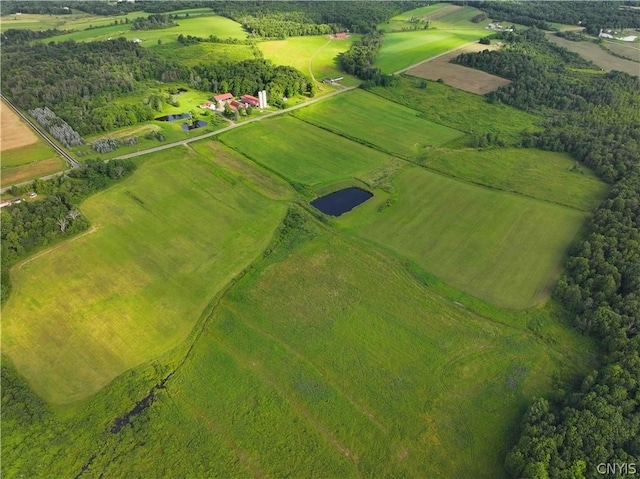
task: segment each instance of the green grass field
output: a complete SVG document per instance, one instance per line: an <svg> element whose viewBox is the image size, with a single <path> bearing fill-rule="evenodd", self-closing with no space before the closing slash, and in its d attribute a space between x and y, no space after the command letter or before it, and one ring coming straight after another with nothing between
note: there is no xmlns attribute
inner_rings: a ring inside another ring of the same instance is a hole
<svg viewBox="0 0 640 479"><path fill-rule="evenodd" d="M394 182L397 193L397 201L387 208L379 210L385 195L381 195L377 201L371 201L339 220L347 229L390 249L416 262L448 283L478 297L503 307L521 309L531 307L547 298L560 272L569 246L579 232L588 215L582 211L520 196L464 183L412 166L400 173Z"/></svg>
<svg viewBox="0 0 640 479"><path fill-rule="evenodd" d="M281 117L254 123L222 134L220 138L224 143L239 151L258 163L272 170L294 182L316 187L351 178L355 175L372 169L386 162L389 156L291 117Z"/></svg>
<svg viewBox="0 0 640 479"><path fill-rule="evenodd" d="M231 38L244 39L247 35L240 24L224 17L211 15L209 16L196 16L188 18L181 18L177 20L178 26L162 29L133 31L130 24L111 25L87 30L82 30L42 40L47 42L52 41L60 42L68 40L83 41L102 41L112 38L125 37L128 41L137 38L143 40L141 46L150 47L158 44L158 39L164 44L176 42L179 34L188 34L206 38L213 35L223 38Z"/></svg>
<svg viewBox="0 0 640 479"><path fill-rule="evenodd" d="M2 332L3 348L36 391L49 402L63 403L73 401L95 393L127 369L152 359L185 339L201 313L216 292L261 252L269 242L284 208L240 183L191 150L182 148L157 155L128 180L87 200L80 209L93 225L89 232L32 258L12 270L14 292L3 310Z"/></svg>
<svg viewBox="0 0 640 479"><path fill-rule="evenodd" d="M290 65L320 82L325 76L334 78L340 76L345 77L341 84L348 86L357 84L360 80L352 76L344 74L337 65L337 55L349 49L352 43L360 39L360 35L353 35L343 40L331 40L326 36L293 37L285 40L262 42L257 45L266 58L279 65Z"/></svg>
<svg viewBox="0 0 640 479"><path fill-rule="evenodd" d="M201 64L215 64L232 60L237 62L249 59L254 59L256 56L252 48L248 45L236 44L212 43L200 43L188 45L184 45L177 42L173 42L168 44L156 45L150 47L154 52L169 60L185 66L193 66Z"/></svg>
<svg viewBox="0 0 640 479"><path fill-rule="evenodd" d="M541 130L542 117L528 113L500 104L490 104L483 97L447 86L436 82L428 82L425 89L419 87L421 80L413 77L403 75L398 79L398 83L391 88L375 87L370 91L388 99L421 111L423 117L434 122L474 135L485 135L489 133L497 135L509 144L520 144L521 132L526 131L532 132Z"/></svg>
<svg viewBox="0 0 640 479"><path fill-rule="evenodd" d="M551 152L534 149L523 149L499 148L478 151L474 149L456 150L432 149L425 152L425 160L421 163L428 168L469 182L476 183L505 191L516 192L524 195L590 212L604 199L608 190L607 186L585 167L576 163L568 154Z"/></svg>
<svg viewBox="0 0 640 479"><path fill-rule="evenodd" d="M426 146L440 146L462 137L464 133L419 117L420 112L358 89L345 93L296 111L295 116L324 128L375 146L385 151L407 157L414 157Z"/></svg>

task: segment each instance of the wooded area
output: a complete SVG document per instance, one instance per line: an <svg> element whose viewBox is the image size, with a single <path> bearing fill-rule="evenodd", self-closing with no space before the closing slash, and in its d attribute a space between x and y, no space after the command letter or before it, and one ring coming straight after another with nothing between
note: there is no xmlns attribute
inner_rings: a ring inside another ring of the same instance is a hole
<svg viewBox="0 0 640 479"><path fill-rule="evenodd" d="M599 339L604 356L601 368L589 375L575 388L571 388L556 400L537 399L526 414L518 446L507 457L506 466L514 478L599 477L597 465L601 463L632 463L640 461L640 334L640 192L640 83L639 78L615 71L602 75L579 71L591 66L568 52L552 47L539 31L532 30L507 36L509 46L499 51L460 55L456 62L511 79L512 83L488 95L490 101L500 101L524 109L543 108L550 116L543 133L529 135L528 141L540 148L568 152L592 168L604 179L616 183L609 197L597 210L589 226L589 235L573 249L564 274L554 293L575 316L575 327Z"/></svg>

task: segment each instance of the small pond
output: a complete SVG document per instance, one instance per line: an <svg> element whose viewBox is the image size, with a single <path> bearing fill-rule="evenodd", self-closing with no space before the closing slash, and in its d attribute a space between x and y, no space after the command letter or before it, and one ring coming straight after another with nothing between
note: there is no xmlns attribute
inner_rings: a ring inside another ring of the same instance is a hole
<svg viewBox="0 0 640 479"><path fill-rule="evenodd" d="M198 120L192 124L183 123L182 128L184 131L187 131L203 127L207 125L207 122L202 120Z"/></svg>
<svg viewBox="0 0 640 479"><path fill-rule="evenodd" d="M156 121L174 121L186 119L191 117L191 113L182 113L184 114L168 115L167 115L155 118Z"/></svg>
<svg viewBox="0 0 640 479"><path fill-rule="evenodd" d="M351 210L355 207L368 200L374 195L370 192L356 187L349 187L332 193L312 201L311 205L317 209L328 215L335 216L339 216Z"/></svg>

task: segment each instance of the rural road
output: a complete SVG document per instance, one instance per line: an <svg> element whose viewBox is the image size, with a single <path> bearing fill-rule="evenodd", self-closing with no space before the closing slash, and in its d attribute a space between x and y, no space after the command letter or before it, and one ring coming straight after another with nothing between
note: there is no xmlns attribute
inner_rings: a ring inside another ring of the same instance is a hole
<svg viewBox="0 0 640 479"><path fill-rule="evenodd" d="M302 108L335 95L358 88L358 86L353 86L344 88L310 100L286 109L277 111L261 116L249 119L240 123L236 123L215 131L176 142L166 144L156 147L116 157L113 159L127 159L183 145L214 136L247 124L290 112L297 109Z"/></svg>

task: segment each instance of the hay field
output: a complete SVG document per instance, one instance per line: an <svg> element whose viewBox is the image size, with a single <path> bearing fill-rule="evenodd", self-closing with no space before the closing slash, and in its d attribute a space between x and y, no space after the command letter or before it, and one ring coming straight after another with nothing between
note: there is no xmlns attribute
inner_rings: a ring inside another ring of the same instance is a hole
<svg viewBox="0 0 640 479"><path fill-rule="evenodd" d="M522 309L531 307L547 299L561 271L569 246L579 232L588 215L582 211L517 195L465 183L416 167L403 170L392 183L397 191L396 201L383 210L378 202L369 202L338 220L349 230L409 258L453 286L504 308Z"/></svg>
<svg viewBox="0 0 640 479"><path fill-rule="evenodd" d="M2 334L2 351L10 356L18 370L42 398L53 403L70 403L94 394L123 372L156 357L184 340L206 306L220 289L266 248L285 208L227 175L213 163L189 149L163 152L144 164L131 178L90 198L79 207L93 226L88 232L30 258L12 269L13 293L3 309Z"/></svg>
<svg viewBox="0 0 640 479"><path fill-rule="evenodd" d="M421 64L407 71L407 74L418 77L434 81L441 79L448 85L462 90L481 95L491 92L502 86L509 84L509 80L475 69L455 64L450 63L450 60L462 53L482 51L486 49L492 49L491 46L475 43L477 44L468 45L454 52L443 55Z"/></svg>
<svg viewBox="0 0 640 479"><path fill-rule="evenodd" d="M0 102L0 152L33 144L38 141L37 135L16 115L14 111L3 102Z"/></svg>

